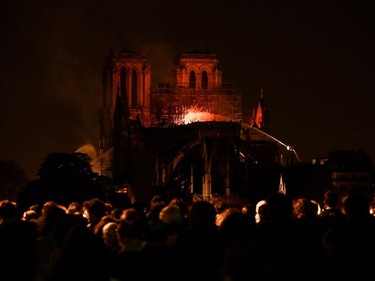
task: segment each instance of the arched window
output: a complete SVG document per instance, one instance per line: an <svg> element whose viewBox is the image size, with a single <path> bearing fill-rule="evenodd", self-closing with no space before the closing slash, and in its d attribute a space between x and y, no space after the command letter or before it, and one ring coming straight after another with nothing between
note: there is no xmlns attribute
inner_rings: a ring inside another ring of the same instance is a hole
<svg viewBox="0 0 375 281"><path fill-rule="evenodd" d="M132 72L132 96L131 94L132 107L136 106L138 105L137 96L138 89L137 86L137 73L135 69Z"/></svg>
<svg viewBox="0 0 375 281"><path fill-rule="evenodd" d="M194 71L193 70L190 72L189 79L189 88L194 89L196 88L196 76Z"/></svg>
<svg viewBox="0 0 375 281"><path fill-rule="evenodd" d="M124 100L126 97L126 70L124 69L121 70L120 79L120 95Z"/></svg>
<svg viewBox="0 0 375 281"><path fill-rule="evenodd" d="M202 82L201 80L202 89L208 89L208 76L206 71L203 71L202 74Z"/></svg>

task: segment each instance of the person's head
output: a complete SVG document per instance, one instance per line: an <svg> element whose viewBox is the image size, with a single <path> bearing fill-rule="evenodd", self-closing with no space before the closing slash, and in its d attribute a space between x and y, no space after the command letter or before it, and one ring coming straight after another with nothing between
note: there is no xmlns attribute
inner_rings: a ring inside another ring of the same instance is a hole
<svg viewBox="0 0 375 281"><path fill-rule="evenodd" d="M136 219L141 217L141 215L137 209L133 208L128 208L124 210L123 209L121 216L120 215L120 220L124 220L130 222L134 221Z"/></svg>
<svg viewBox="0 0 375 281"><path fill-rule="evenodd" d="M120 244L124 245L130 240L137 240L142 241L143 239L143 234L144 226L147 221L143 216L132 221L122 220L121 219L118 223L117 230L117 238Z"/></svg>
<svg viewBox="0 0 375 281"><path fill-rule="evenodd" d="M150 209L151 209L155 206L160 204L161 203L165 204L165 205L167 204L167 200L166 200L165 196L161 195L154 195L151 200L150 205Z"/></svg>
<svg viewBox="0 0 375 281"><path fill-rule="evenodd" d="M264 221L264 219L268 218L269 214L268 216L267 205L267 201L265 200L261 200L256 204L255 209L255 222L257 223L261 223L259 222Z"/></svg>
<svg viewBox="0 0 375 281"><path fill-rule="evenodd" d="M36 211L30 209L23 212L22 219L24 221L36 221L38 219L39 215Z"/></svg>
<svg viewBox="0 0 375 281"><path fill-rule="evenodd" d="M39 219L39 234L42 235L42 236L52 232L53 229L58 222L63 219L67 216L66 209L62 207L62 206L51 201L50 201L45 204L44 203L42 214Z"/></svg>
<svg viewBox="0 0 375 281"><path fill-rule="evenodd" d="M170 201L168 205L175 205L179 208L182 215L184 219L187 217L188 209L188 202L182 198L180 197L173 197Z"/></svg>
<svg viewBox="0 0 375 281"><path fill-rule="evenodd" d="M229 205L225 202L221 200L220 200L214 204L216 211L218 214L221 213L228 208L229 208Z"/></svg>
<svg viewBox="0 0 375 281"><path fill-rule="evenodd" d="M216 216L217 214L216 209L213 204L208 201L203 200L201 201L197 201L192 204L189 213L188 217L189 227L194 230L203 231L207 230L208 229L216 228Z"/></svg>
<svg viewBox="0 0 375 281"><path fill-rule="evenodd" d="M147 213L147 217L150 219L159 219L159 214L162 209L166 206L167 206L167 203L164 201L158 201L151 204L149 212Z"/></svg>
<svg viewBox="0 0 375 281"><path fill-rule="evenodd" d="M44 208L43 216L45 221L48 223L51 221L52 222L53 222L62 218L66 215L66 209L62 206L58 204L51 204L47 207L49 208Z"/></svg>
<svg viewBox="0 0 375 281"><path fill-rule="evenodd" d="M90 200L88 205L87 208L88 222L90 223L94 221L100 221L102 217L106 215L107 209L106 204L101 200L97 198L94 198Z"/></svg>
<svg viewBox="0 0 375 281"><path fill-rule="evenodd" d="M110 214L110 216L114 218L116 220L120 220L121 216L123 212L123 209L119 208L113 208Z"/></svg>
<svg viewBox="0 0 375 281"><path fill-rule="evenodd" d="M243 205L241 209L241 213L242 213L246 215L252 217L250 218L255 218L256 206L250 203Z"/></svg>
<svg viewBox="0 0 375 281"><path fill-rule="evenodd" d="M344 212L348 217L351 220L357 220L363 218L367 218L370 214L370 201L368 197L364 194L360 192L356 192L350 194L344 198L343 203L343 208Z"/></svg>
<svg viewBox="0 0 375 281"><path fill-rule="evenodd" d="M170 245L176 244L175 243L180 235L185 230L184 217L180 209L177 205L167 205L160 211L159 215L159 219L165 223L167 228L167 245L172 246Z"/></svg>
<svg viewBox="0 0 375 281"><path fill-rule="evenodd" d="M110 215L112 210L114 209L112 208L114 208L112 204L108 202L104 202L106 211L106 215Z"/></svg>
<svg viewBox="0 0 375 281"><path fill-rule="evenodd" d="M326 208L337 208L340 201L339 195L337 191L332 189L325 191L323 201Z"/></svg>
<svg viewBox="0 0 375 281"><path fill-rule="evenodd" d="M102 229L102 237L104 242L106 246L111 247L118 245L117 234L117 232L116 234L118 224L115 222L109 222L105 224Z"/></svg>
<svg viewBox="0 0 375 281"><path fill-rule="evenodd" d="M159 219L151 219L153 220L149 220L144 224L143 235L145 243L150 244L162 244L167 243L167 234L168 234L167 230L167 226L164 222Z"/></svg>
<svg viewBox="0 0 375 281"><path fill-rule="evenodd" d="M17 205L15 202L8 200L3 200L1 201L0 202L0 219L3 221L8 221L16 218L18 209L17 210Z"/></svg>
<svg viewBox="0 0 375 281"><path fill-rule="evenodd" d="M299 198L294 200L293 205L293 211L295 218L299 219L304 218L311 218L315 217L318 213L319 209L317 203L311 200L309 200L305 198Z"/></svg>
<svg viewBox="0 0 375 281"><path fill-rule="evenodd" d="M227 207L219 213L218 212L216 216L216 220L215 222L219 229L221 228L222 224L232 213L236 213L241 212L240 210L234 207Z"/></svg>
<svg viewBox="0 0 375 281"><path fill-rule="evenodd" d="M267 205L271 220L276 221L282 221L291 219L293 214L293 203L291 199L286 195L282 193L278 192L276 192L269 195L266 200L267 201Z"/></svg>
<svg viewBox="0 0 375 281"><path fill-rule="evenodd" d="M168 224L175 223L179 224L183 224L183 216L182 216L180 208L176 205L167 205L161 210L159 214L159 218L165 223Z"/></svg>
<svg viewBox="0 0 375 281"><path fill-rule="evenodd" d="M249 220L247 215L243 213L239 209L235 208L227 208L223 213L223 217L221 222L218 226L221 234L224 239L230 241L230 240L234 241L238 241L244 239L248 239L251 234L255 233L255 224Z"/></svg>
<svg viewBox="0 0 375 281"><path fill-rule="evenodd" d="M67 213L69 214L76 215L81 215L81 205L77 202L71 202L68 207L67 209Z"/></svg>

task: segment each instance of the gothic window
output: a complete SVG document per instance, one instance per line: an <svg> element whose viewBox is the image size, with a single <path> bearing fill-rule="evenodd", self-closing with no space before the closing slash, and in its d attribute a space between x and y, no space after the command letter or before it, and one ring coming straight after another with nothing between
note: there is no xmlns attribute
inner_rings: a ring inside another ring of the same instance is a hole
<svg viewBox="0 0 375 281"><path fill-rule="evenodd" d="M133 107L138 105L137 96L138 89L137 86L137 74L136 70L133 70L132 73L132 96L131 94L132 107Z"/></svg>
<svg viewBox="0 0 375 281"><path fill-rule="evenodd" d="M120 79L120 96L122 97L126 97L126 70L124 69L121 70Z"/></svg>
<svg viewBox="0 0 375 281"><path fill-rule="evenodd" d="M196 76L194 71L191 71L189 77L189 88L191 89L195 89L196 87Z"/></svg>
<svg viewBox="0 0 375 281"><path fill-rule="evenodd" d="M208 89L208 76L206 71L203 71L202 74L202 80L201 85L202 83L202 89Z"/></svg>

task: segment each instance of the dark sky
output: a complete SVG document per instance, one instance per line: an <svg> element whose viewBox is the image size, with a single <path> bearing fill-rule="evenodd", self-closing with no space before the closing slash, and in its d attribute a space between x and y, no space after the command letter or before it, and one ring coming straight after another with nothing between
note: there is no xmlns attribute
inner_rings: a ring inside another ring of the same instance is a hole
<svg viewBox="0 0 375 281"><path fill-rule="evenodd" d="M217 1L187 0L110 0L102 1L58 0L52 1L32 0L15 0L2 3L0 31L1 40L0 117L0 160L14 160L25 170L30 178L36 177L37 170L47 154L53 152L72 152L89 143L97 148L99 135L99 109L101 105L102 85L101 70L111 47L117 51L125 49L146 53L151 64L153 82L165 82L173 58L180 53L195 50L206 50L218 54L224 82L232 82L240 88L243 97L244 121L248 123L253 105L258 101L262 87L271 115L271 134L283 142L293 146L302 160L307 161L339 149L356 150L362 149L375 159L375 17L375 1L341 0L290 1L244 0Z"/></svg>

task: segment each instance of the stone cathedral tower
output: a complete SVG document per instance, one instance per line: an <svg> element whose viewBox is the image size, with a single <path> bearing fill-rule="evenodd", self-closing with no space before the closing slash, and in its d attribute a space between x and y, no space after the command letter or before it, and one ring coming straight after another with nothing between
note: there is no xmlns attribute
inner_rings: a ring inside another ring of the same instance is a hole
<svg viewBox="0 0 375 281"><path fill-rule="evenodd" d="M123 123L132 120L140 120L143 126L150 127L150 101L151 75L150 66L146 58L143 54L137 54L131 51L126 50L119 52L113 52L112 50L107 58L103 72L103 95L102 106L100 114L101 125L99 149L101 174L112 177L113 159L113 150L115 142L120 140L115 140L115 129L116 119L120 113L123 122L122 127L127 125Z"/></svg>

